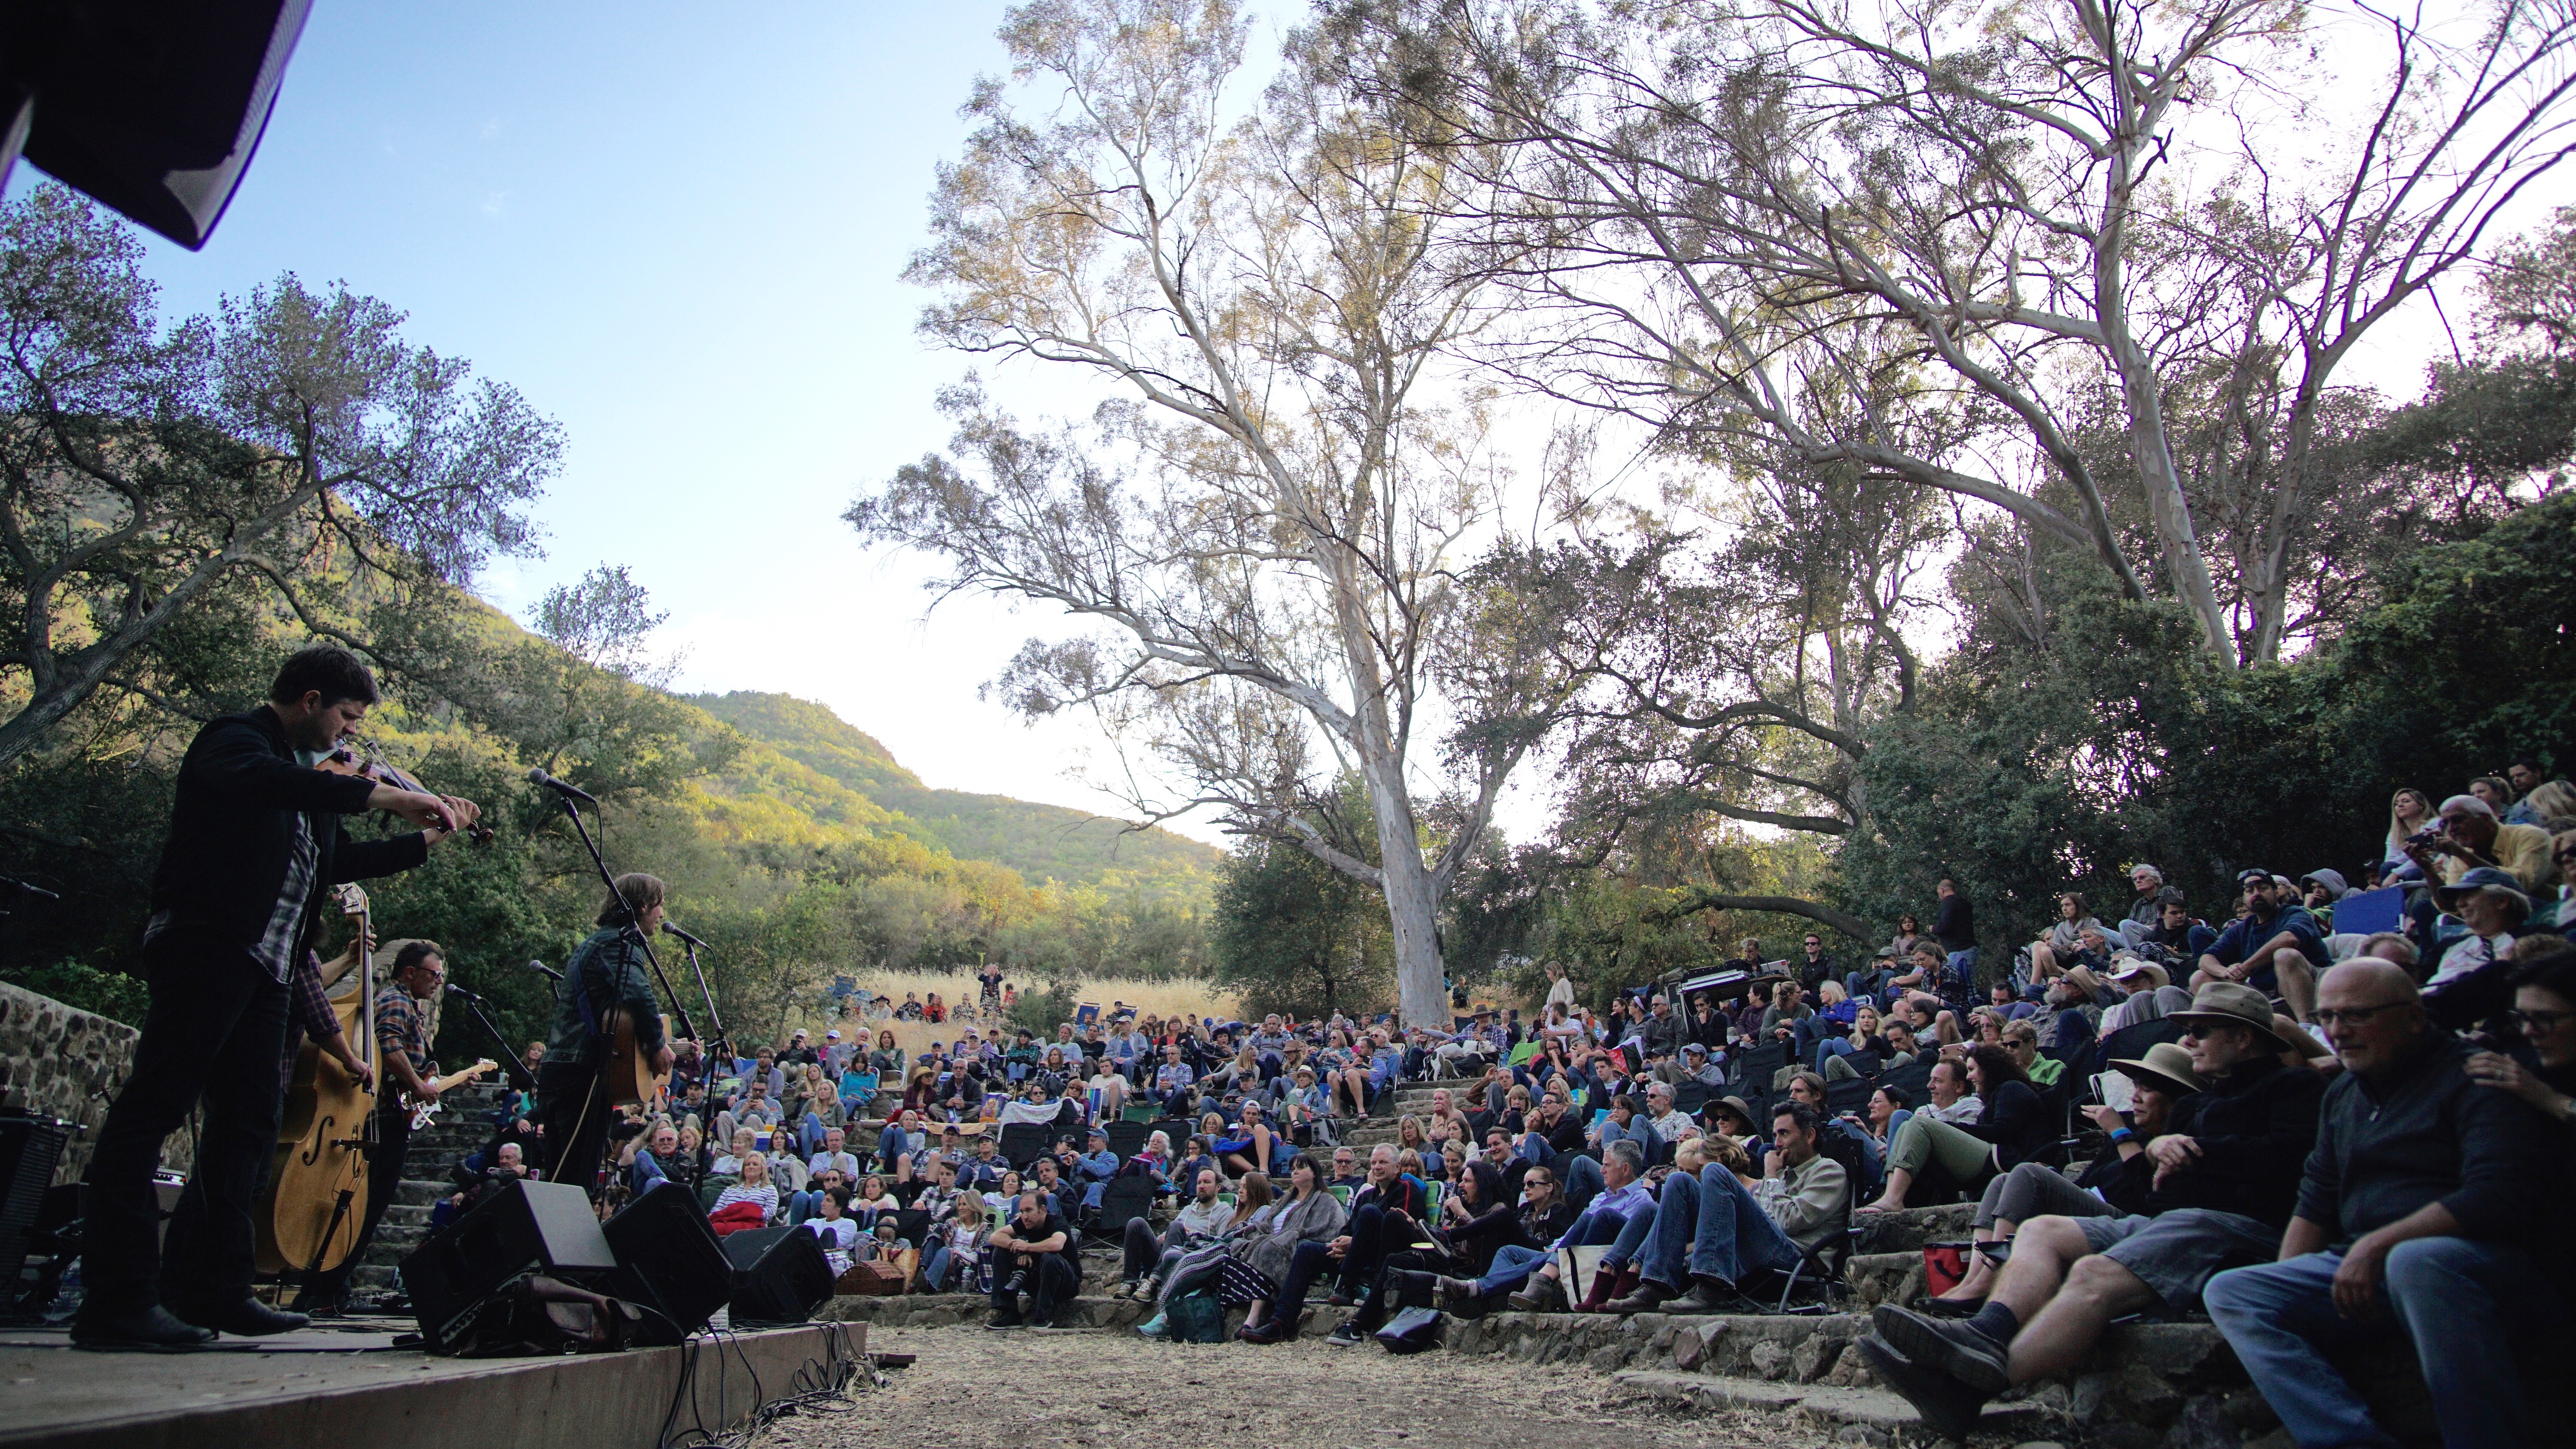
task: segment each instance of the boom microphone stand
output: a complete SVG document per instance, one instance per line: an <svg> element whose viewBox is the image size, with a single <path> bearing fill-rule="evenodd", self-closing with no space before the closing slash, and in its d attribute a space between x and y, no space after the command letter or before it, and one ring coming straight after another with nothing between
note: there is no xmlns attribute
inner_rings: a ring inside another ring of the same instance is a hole
<svg viewBox="0 0 2576 1449"><path fill-rule="evenodd" d="M623 927L643 951L655 979L678 1019L681 1035L693 1040L699 1039L697 1031L639 925L633 908L616 888L615 880L580 814L573 790L538 771L537 782L552 787L598 872L610 900L624 918Z"/></svg>

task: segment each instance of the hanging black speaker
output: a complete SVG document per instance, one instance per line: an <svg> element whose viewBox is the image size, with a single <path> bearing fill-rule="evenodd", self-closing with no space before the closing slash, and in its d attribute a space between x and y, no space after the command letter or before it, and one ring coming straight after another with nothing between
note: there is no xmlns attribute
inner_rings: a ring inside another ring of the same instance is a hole
<svg viewBox="0 0 2576 1449"><path fill-rule="evenodd" d="M24 0L0 9L0 156L0 181L21 142L28 161L138 222L191 249L203 247L232 197L264 130L311 0Z"/></svg>
<svg viewBox="0 0 2576 1449"><path fill-rule="evenodd" d="M735 1262L728 1319L733 1327L803 1323L833 1295L834 1276L818 1235L797 1229L762 1230L777 1235L759 1244L745 1244L739 1256L734 1244L752 1234L738 1233L727 1240L727 1256ZM740 1266L755 1247L765 1247L748 1267Z"/></svg>
<svg viewBox="0 0 2576 1449"><path fill-rule="evenodd" d="M726 1306L732 1292L733 1266L691 1192L666 1180L650 1187L605 1224L602 1232L618 1264L600 1286L600 1291L654 1310L665 1322L650 1321L634 1341L643 1347L675 1342L706 1327L714 1312Z"/></svg>
<svg viewBox="0 0 2576 1449"><path fill-rule="evenodd" d="M523 1179L508 1184L425 1239L400 1265L403 1286L413 1303L422 1336L432 1351L446 1350L484 1302L522 1274L534 1271L592 1286L617 1265L586 1193L578 1187Z"/></svg>

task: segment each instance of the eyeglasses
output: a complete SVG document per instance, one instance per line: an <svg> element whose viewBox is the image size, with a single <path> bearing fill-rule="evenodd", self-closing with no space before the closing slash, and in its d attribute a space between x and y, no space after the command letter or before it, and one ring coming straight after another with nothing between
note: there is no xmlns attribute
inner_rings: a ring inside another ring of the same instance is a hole
<svg viewBox="0 0 2576 1449"><path fill-rule="evenodd" d="M2508 1013L2517 1026L2545 1033L2556 1029L2570 1019L2575 1013L2552 1011L2517 1011Z"/></svg>
<svg viewBox="0 0 2576 1449"><path fill-rule="evenodd" d="M2330 1029L2338 1025L2362 1025L2385 1012L2406 1004L2393 1002L2374 1006L2336 1010L2321 1008L2312 1012L2312 1018L2320 1025Z"/></svg>

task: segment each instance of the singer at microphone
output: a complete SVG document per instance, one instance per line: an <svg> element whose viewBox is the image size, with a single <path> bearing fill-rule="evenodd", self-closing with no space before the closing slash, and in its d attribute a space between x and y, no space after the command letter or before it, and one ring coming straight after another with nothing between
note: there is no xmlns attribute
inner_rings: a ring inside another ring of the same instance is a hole
<svg viewBox="0 0 2576 1449"><path fill-rule="evenodd" d="M713 949L703 939L665 919L660 926L661 933L670 936L675 937L701 949Z"/></svg>
<svg viewBox="0 0 2576 1449"><path fill-rule="evenodd" d="M535 766L526 771L526 777L531 783L592 804L596 807L599 803L596 797L576 786L552 776L542 766Z"/></svg>

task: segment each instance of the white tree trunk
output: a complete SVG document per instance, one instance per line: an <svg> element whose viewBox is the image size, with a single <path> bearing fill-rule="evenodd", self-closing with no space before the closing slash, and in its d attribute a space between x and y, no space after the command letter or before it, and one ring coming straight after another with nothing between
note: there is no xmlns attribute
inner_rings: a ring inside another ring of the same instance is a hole
<svg viewBox="0 0 2576 1449"><path fill-rule="evenodd" d="M1396 961L1399 1017L1404 1026L1446 1031L1453 1020L1437 930L1438 886L1424 861L1408 793L1382 787L1376 769L1368 773L1382 861L1381 888L1389 916Z"/></svg>

